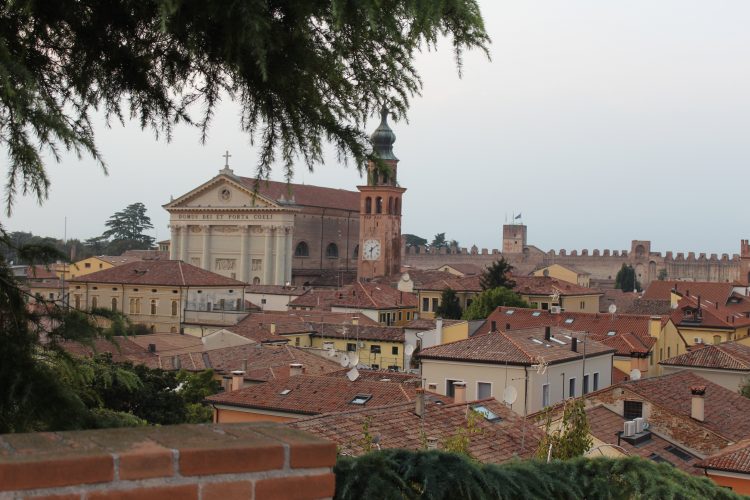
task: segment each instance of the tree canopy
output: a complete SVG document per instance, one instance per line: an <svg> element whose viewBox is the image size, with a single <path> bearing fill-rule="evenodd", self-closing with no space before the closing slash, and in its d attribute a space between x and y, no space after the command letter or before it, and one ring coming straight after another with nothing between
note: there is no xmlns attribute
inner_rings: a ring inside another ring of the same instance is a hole
<svg viewBox="0 0 750 500"><path fill-rule="evenodd" d="M104 167L104 160L96 144L92 116L97 109L109 122L133 119L159 137L170 138L177 123L196 125L205 139L218 103L226 96L239 104L238 126L260 147L257 176L266 178L273 163L279 159L290 178L293 160L300 157L309 169L322 160L322 141L332 142L340 155L362 168L370 157L368 139L363 129L366 119L384 104L398 117L405 115L411 97L420 92L422 82L413 62L417 51L435 47L439 38L450 37L460 73L462 53L475 47L487 53L489 41L476 0L364 0L356 2L337 0L248 1L140 0L58 0L52 3L23 0L0 6L0 76L6 84L0 87L0 142L10 158L6 189L6 212L10 214L16 194L33 194L42 202L51 184L41 155L44 151L60 162L63 149L92 157Z"/></svg>
<svg viewBox="0 0 750 500"><path fill-rule="evenodd" d="M427 239L418 236L413 234L403 234L405 241L405 245L408 247L417 246L426 246L428 242Z"/></svg>
<svg viewBox="0 0 750 500"><path fill-rule="evenodd" d="M624 292L641 291L641 285L636 278L636 274L634 268L629 265L623 264L621 268L618 272L615 279L615 288L620 289Z"/></svg>
<svg viewBox="0 0 750 500"><path fill-rule="evenodd" d="M490 290L498 287L511 288L515 287L515 283L511 278L513 266L506 261L504 257L501 257L500 259L492 263L482 274L480 280L480 284L483 290Z"/></svg>
<svg viewBox="0 0 750 500"><path fill-rule="evenodd" d="M543 415L545 430L545 437L540 441L536 457L542 460L553 459L559 459L564 460L581 456L591 449L593 441L590 435L590 429L587 418L584 399L580 398L565 400L563 412L559 426L553 426L552 411L548 408Z"/></svg>
<svg viewBox="0 0 750 500"><path fill-rule="evenodd" d="M466 309L463 314L463 319L468 320L480 320L485 319L499 306L515 307L530 308L529 304L521 298L521 296L511 290L501 287L486 290L477 296Z"/></svg>
<svg viewBox="0 0 750 500"><path fill-rule="evenodd" d="M435 315L446 319L460 319L463 311L460 305L458 297L455 291L449 287L443 290L441 297L441 302L435 312Z"/></svg>
<svg viewBox="0 0 750 500"><path fill-rule="evenodd" d="M146 208L143 203L137 202L127 206L126 208L116 213L109 218L105 224L108 228L103 234L101 238L106 240L111 238L116 242L121 242L120 246L129 247L122 249L123 251L132 248L150 249L154 243L154 238L145 234L144 231L153 228L150 218L146 214ZM95 244L97 239L87 240ZM122 252L112 254L117 255Z"/></svg>
<svg viewBox="0 0 750 500"><path fill-rule="evenodd" d="M431 248L436 249L447 247L448 243L446 239L446 233L442 232L435 235L430 245Z"/></svg>

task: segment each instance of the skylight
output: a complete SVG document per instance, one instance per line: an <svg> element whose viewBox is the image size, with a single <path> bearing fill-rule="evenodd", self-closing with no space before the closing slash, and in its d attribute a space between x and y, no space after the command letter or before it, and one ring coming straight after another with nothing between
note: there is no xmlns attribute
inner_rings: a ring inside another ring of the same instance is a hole
<svg viewBox="0 0 750 500"><path fill-rule="evenodd" d="M561 345L565 345L565 342L564 342L553 337L551 337L550 340L557 343Z"/></svg>
<svg viewBox="0 0 750 500"><path fill-rule="evenodd" d="M510 315L514 314L515 310L511 309L506 311L506 315Z"/></svg>
<svg viewBox="0 0 750 500"><path fill-rule="evenodd" d="M534 311L532 314L533 317L537 317L541 315L541 312L539 311Z"/></svg>
<svg viewBox="0 0 750 500"><path fill-rule="evenodd" d="M486 420L490 422L494 422L502 420L502 418L493 412L483 405L472 406L472 409L483 416Z"/></svg>
<svg viewBox="0 0 750 500"><path fill-rule="evenodd" d="M283 389L279 394L284 396L289 394L291 391L291 389Z"/></svg>
<svg viewBox="0 0 750 500"><path fill-rule="evenodd" d="M365 405L372 397L372 395L364 394L357 394L350 402L350 404L361 405Z"/></svg>
<svg viewBox="0 0 750 500"><path fill-rule="evenodd" d="M609 331L607 334L607 336L614 336L616 335L616 331Z"/></svg>
<svg viewBox="0 0 750 500"><path fill-rule="evenodd" d="M568 324L572 324L574 322L574 318L568 318L566 319L565 319L564 323Z"/></svg>
<svg viewBox="0 0 750 500"><path fill-rule="evenodd" d="M543 342L537 339L532 338L531 340L535 343L540 344L540 345L544 343Z"/></svg>

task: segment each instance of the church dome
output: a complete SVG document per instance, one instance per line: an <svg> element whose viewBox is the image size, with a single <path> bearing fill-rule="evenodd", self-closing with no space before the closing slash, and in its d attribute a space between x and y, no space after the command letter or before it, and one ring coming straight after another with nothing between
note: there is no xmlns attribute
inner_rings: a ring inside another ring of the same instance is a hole
<svg viewBox="0 0 750 500"><path fill-rule="evenodd" d="M387 109L384 105L381 109L381 121L377 129L372 134L370 138L375 155L382 160L398 160L393 153L392 147L397 137L387 123L388 113Z"/></svg>

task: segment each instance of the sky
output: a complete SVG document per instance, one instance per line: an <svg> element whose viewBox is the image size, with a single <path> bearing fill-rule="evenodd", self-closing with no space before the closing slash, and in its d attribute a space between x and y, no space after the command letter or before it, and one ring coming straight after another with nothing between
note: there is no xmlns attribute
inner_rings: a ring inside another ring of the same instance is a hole
<svg viewBox="0 0 750 500"><path fill-rule="evenodd" d="M479 3L492 41L490 62L481 52L466 53L461 79L449 43L419 55L415 63L424 81L422 95L413 98L406 122L390 123L397 137L393 152L399 157L399 182L404 188L402 231L429 238L441 231L464 246L501 249L502 224L515 212L528 226L528 242L543 249L629 249L631 239L652 240L652 251L738 253L740 239L750 237L745 204L750 178L750 1L632 0L623 3L594 0L486 0ZM49 198L40 208L32 198L18 199L11 219L1 216L6 228L62 238L67 217L67 237L83 239L101 234L107 217L131 203L144 202L155 227L151 234L160 240L168 237L168 214L160 206L212 178L223 167L225 149L231 152L230 166L240 175L253 176L258 154L239 129L238 107L227 101L220 107L207 143L201 144L197 130L179 128L170 144L133 124L97 127L98 143L110 171L107 177L93 161L67 154L61 164L48 163L52 184ZM338 163L331 149L324 164L310 174L300 162L294 182L351 189L362 182L356 169ZM282 181L282 168L276 168L271 178ZM374 116L367 132L378 126Z"/></svg>

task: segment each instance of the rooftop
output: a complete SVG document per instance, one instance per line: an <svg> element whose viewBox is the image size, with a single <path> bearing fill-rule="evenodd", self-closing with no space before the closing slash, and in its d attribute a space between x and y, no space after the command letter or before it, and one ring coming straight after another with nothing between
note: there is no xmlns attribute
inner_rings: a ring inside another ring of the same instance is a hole
<svg viewBox="0 0 750 500"><path fill-rule="evenodd" d="M482 292L481 282L481 276L475 275L461 277L453 275L449 275L417 286L414 289L436 291L441 291L448 288L460 292Z"/></svg>
<svg viewBox="0 0 750 500"><path fill-rule="evenodd" d="M305 294L308 290L304 287L298 286L270 285L247 285L245 288L246 293L274 295L293 296L297 296Z"/></svg>
<svg viewBox="0 0 750 500"><path fill-rule="evenodd" d="M734 444L727 447L718 453L708 457L696 464L696 467L713 470L731 472L745 474L750 474L750 439L743 439Z"/></svg>
<svg viewBox="0 0 750 500"><path fill-rule="evenodd" d="M661 361L660 365L715 369L720 370L750 371L750 346L734 342L726 342L715 345L697 345L690 351L680 355Z"/></svg>
<svg viewBox="0 0 750 500"><path fill-rule="evenodd" d="M237 287L240 292L245 285L243 282L226 277L177 260L139 260L71 279L70 283L100 283L167 286L202 286L206 287L217 286Z"/></svg>
<svg viewBox="0 0 750 500"><path fill-rule="evenodd" d="M282 204L327 208L332 208L351 211L359 211L360 199L360 192L309 185L263 180L258 181L256 178L238 177L239 182L252 191L256 190L260 195Z"/></svg>
<svg viewBox="0 0 750 500"><path fill-rule="evenodd" d="M332 298L331 306L334 307L360 309L373 309L377 310L384 309L407 308L412 308L417 306L417 298L414 294L403 292L384 284L374 283L355 282L335 292Z"/></svg>
<svg viewBox="0 0 750 500"><path fill-rule="evenodd" d="M550 277L540 276L529 276L513 275L512 278L516 285L513 290L517 293L523 295L531 295L548 296L552 295L567 296L598 295L603 294L599 290L590 288L584 287Z"/></svg>

